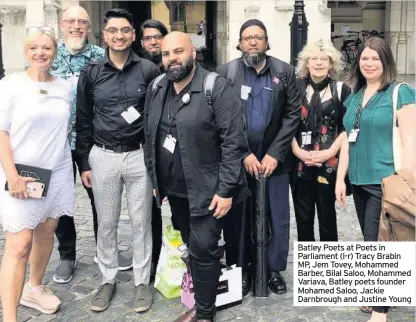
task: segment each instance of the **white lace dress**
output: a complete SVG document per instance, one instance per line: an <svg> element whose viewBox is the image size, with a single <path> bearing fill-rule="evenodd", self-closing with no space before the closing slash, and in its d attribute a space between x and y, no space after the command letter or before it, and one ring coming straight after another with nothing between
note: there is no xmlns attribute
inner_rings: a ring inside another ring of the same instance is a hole
<svg viewBox="0 0 416 322"><path fill-rule="evenodd" d="M70 119L71 105L71 88L69 82L61 79L46 83L33 81L25 72L8 75L0 81L0 131L8 132L15 163L43 168L52 170L51 180L46 198L21 200L13 197L4 189L6 180L5 173L0 165L0 216L3 230L11 232L18 232L25 228L34 229L37 225L46 221L49 217L58 218L63 215L73 216L75 212L75 193L70 145L68 139L71 123Z"/></svg>

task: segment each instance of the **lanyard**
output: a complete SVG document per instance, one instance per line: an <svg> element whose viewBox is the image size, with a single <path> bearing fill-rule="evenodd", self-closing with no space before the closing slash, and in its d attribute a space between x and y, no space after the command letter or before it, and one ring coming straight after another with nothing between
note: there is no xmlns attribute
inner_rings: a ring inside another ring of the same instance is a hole
<svg viewBox="0 0 416 322"><path fill-rule="evenodd" d="M168 116L167 114L168 120L168 136L170 133L170 135L172 134L171 131L174 120L179 111L179 107L177 107L173 114L174 115L171 115L171 111L172 99L171 94L169 94L168 101Z"/></svg>
<svg viewBox="0 0 416 322"><path fill-rule="evenodd" d="M364 96L365 91L364 89L361 100L361 104L358 105L355 112L354 121L354 129L359 130L360 128L360 124L363 111L366 106L371 102L378 92L379 91L374 92L367 102L365 106L364 107L362 103Z"/></svg>

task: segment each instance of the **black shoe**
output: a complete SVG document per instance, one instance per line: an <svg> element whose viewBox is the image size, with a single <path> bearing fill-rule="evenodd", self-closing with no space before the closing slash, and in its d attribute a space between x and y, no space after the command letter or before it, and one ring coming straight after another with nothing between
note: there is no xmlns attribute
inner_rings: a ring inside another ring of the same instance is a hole
<svg viewBox="0 0 416 322"><path fill-rule="evenodd" d="M287 290L286 283L284 279L281 275L280 272L276 272L272 271L271 274L269 281L269 286L271 291L277 294L282 294L287 292Z"/></svg>
<svg viewBox="0 0 416 322"><path fill-rule="evenodd" d="M252 283L252 280L248 273L244 273L242 279L242 293L243 297L244 297L250 292Z"/></svg>

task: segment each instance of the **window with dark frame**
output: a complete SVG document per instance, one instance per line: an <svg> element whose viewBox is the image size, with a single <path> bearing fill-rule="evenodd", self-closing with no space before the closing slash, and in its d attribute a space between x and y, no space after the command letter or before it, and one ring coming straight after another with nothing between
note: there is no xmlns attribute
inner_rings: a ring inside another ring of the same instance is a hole
<svg viewBox="0 0 416 322"><path fill-rule="evenodd" d="M185 19L185 14L186 6L182 4L179 4L174 7L173 22L183 22Z"/></svg>

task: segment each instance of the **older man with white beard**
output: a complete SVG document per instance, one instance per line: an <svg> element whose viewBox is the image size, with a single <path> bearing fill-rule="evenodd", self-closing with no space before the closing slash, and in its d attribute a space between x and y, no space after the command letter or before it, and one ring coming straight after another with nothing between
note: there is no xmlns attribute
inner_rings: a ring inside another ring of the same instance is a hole
<svg viewBox="0 0 416 322"><path fill-rule="evenodd" d="M104 49L89 42L87 38L91 25L88 13L82 6L71 6L63 12L60 27L64 37L59 42L56 58L50 70L53 74L71 82L73 99L72 104L72 136L71 145L73 166L75 177L77 160L75 153L75 143L76 135L75 131L76 109L76 90L78 79L80 72L88 62L95 60L100 60L104 55ZM75 225L73 217L62 216L55 231L59 242L60 261L53 278L56 283L66 283L71 281L76 257L76 234ZM95 239L97 239L97 227L98 229L97 216L92 189L84 186L87 192L91 202L93 217ZM119 259L120 269L129 269L133 266L131 259L127 259L123 257Z"/></svg>

